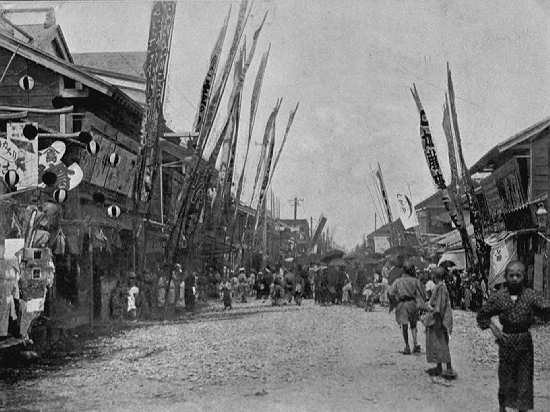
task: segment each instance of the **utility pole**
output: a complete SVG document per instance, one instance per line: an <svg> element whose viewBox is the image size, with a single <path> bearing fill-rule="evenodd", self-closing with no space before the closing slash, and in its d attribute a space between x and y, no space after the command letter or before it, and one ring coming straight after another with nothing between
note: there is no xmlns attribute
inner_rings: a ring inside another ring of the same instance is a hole
<svg viewBox="0 0 550 412"><path fill-rule="evenodd" d="M297 220L297 211L298 205L302 203L304 200L303 198L299 198L295 197L292 199L288 201L292 204L293 204L294 212L294 220Z"/></svg>

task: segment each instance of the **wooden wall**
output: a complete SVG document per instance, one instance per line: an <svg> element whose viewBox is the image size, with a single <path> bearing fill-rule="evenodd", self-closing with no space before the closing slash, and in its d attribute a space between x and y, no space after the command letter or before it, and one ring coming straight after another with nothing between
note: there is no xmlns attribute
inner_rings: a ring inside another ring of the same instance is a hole
<svg viewBox="0 0 550 412"><path fill-rule="evenodd" d="M0 88L0 105L6 105L52 109L52 98L59 94L59 75L39 65L17 55L12 62L8 70ZM39 124L54 130L59 130L60 120L59 115L41 115L33 114L29 116L29 120L39 122ZM35 83L33 89L29 91L25 91L19 87L19 82L20 78L26 74L32 77ZM13 54L4 49L0 49L0 67L5 68Z"/></svg>

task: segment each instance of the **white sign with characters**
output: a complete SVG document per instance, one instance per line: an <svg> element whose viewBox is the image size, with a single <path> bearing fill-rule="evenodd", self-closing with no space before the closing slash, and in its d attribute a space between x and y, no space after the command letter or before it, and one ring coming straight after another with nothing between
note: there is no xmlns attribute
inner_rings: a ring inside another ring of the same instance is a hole
<svg viewBox="0 0 550 412"><path fill-rule="evenodd" d="M383 253L390 248L390 246L389 237L385 236L375 236L374 239L375 253Z"/></svg>

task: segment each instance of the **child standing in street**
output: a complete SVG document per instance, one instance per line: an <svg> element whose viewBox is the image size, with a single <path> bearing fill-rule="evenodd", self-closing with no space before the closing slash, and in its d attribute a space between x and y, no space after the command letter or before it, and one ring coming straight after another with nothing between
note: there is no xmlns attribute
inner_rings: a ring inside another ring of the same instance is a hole
<svg viewBox="0 0 550 412"><path fill-rule="evenodd" d="M224 309L232 309L232 303L231 288L231 284L228 280L222 284L222 292L224 307Z"/></svg>
<svg viewBox="0 0 550 412"><path fill-rule="evenodd" d="M423 322L426 328L426 357L428 363L435 363L437 366L426 371L431 376L441 376L446 379L456 379L456 374L452 368L449 346L449 336L452 332L453 320L450 296L444 281L445 275L445 270L439 267L434 270L434 280L436 284L433 290L432 295L427 305L428 312L423 318ZM446 363L446 370L442 369L442 363Z"/></svg>

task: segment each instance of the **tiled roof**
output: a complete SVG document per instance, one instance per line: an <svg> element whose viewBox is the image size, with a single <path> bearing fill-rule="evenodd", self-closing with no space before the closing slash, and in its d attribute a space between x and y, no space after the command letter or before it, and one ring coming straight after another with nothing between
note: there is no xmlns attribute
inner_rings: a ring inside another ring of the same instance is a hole
<svg viewBox="0 0 550 412"><path fill-rule="evenodd" d="M88 67L137 77L144 78L143 66L145 62L146 52L134 51L136 52L101 52L79 53L72 53L74 64Z"/></svg>

